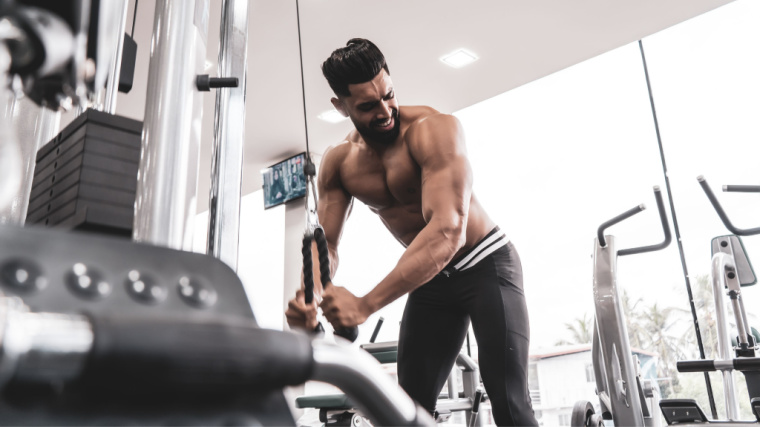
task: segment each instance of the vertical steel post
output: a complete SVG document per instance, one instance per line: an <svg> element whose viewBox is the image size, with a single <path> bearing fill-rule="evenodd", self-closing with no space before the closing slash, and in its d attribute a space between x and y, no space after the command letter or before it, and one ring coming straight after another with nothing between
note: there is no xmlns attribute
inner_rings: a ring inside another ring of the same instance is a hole
<svg viewBox="0 0 760 427"><path fill-rule="evenodd" d="M217 90L215 113L215 134L212 152L212 166L209 204L208 253L222 260L234 270L237 270L243 159L245 136L245 103L247 60L248 22L248 0L222 0L222 8L220 28L219 65L219 77L238 77L239 85L235 88L221 88Z"/></svg>
<svg viewBox="0 0 760 427"><path fill-rule="evenodd" d="M144 123L142 137L142 152L139 166L133 235L134 240L177 249L192 250L192 227L196 210L197 180L202 112L202 99L195 82L197 75L203 72L206 52L209 0L158 0L156 4Z"/></svg>
<svg viewBox="0 0 760 427"><path fill-rule="evenodd" d="M711 279L715 308L715 313L718 339L717 344L718 357L714 358L717 360L728 361L732 360L733 347L731 341L729 328L723 294L726 288L726 271L728 266L732 267L735 271L735 262L732 256L722 252L718 252L713 255L711 266ZM723 370L721 373L723 377L724 392L726 409L726 417L731 421L735 421L739 419L739 409L733 377L733 370Z"/></svg>
<svg viewBox="0 0 760 427"><path fill-rule="evenodd" d="M3 107L2 120L5 134L3 144L14 145L7 150L15 151L18 156L16 160L6 159L2 160L18 162L10 167L2 173L18 173L19 185L14 188L15 193L9 203L4 206L0 206L0 224L5 223L19 225L24 225L27 214L36 160L37 151L59 132L61 113L35 104L28 98L17 98L12 91L3 89L3 96L6 100ZM15 179L6 177L7 181L2 183L8 185Z"/></svg>
<svg viewBox="0 0 760 427"><path fill-rule="evenodd" d="M121 14L119 18L118 24L117 34L115 38L117 42L112 59L105 90L105 98L103 107L103 111L114 115L116 111L116 100L118 91L123 51L124 40L126 28L129 0L119 0L122 2L120 10Z"/></svg>

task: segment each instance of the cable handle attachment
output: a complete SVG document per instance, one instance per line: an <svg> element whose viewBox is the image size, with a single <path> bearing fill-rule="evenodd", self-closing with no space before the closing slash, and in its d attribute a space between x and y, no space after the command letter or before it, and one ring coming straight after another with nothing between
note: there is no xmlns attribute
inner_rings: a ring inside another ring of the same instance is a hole
<svg viewBox="0 0 760 427"><path fill-rule="evenodd" d="M302 249L303 261L304 291L304 296L306 304L311 304L314 298L313 264L312 259L312 242L316 242L318 251L318 255L320 275L320 280L324 290L331 282L330 269L329 251L324 231L320 225L315 226L313 232L308 229L304 236ZM358 337L358 327L354 326L349 328L335 330L335 335L342 337L352 342ZM324 327L319 322L314 332L320 333L324 333Z"/></svg>

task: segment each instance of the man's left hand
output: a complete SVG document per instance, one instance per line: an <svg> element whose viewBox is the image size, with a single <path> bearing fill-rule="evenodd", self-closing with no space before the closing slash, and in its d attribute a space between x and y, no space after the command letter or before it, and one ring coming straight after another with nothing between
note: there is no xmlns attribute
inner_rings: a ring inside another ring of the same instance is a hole
<svg viewBox="0 0 760 427"><path fill-rule="evenodd" d="M322 296L323 298L320 306L327 321L331 323L335 329L342 329L359 325L365 322L372 313L370 309L363 299L355 296L345 288L331 284L330 286L326 286Z"/></svg>

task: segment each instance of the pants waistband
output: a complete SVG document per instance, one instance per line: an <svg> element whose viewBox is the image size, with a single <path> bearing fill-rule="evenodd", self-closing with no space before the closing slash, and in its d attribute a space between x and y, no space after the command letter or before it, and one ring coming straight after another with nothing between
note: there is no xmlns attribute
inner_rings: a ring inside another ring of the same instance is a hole
<svg viewBox="0 0 760 427"><path fill-rule="evenodd" d="M493 252L509 243L506 233L496 226L480 241L466 252L456 259L451 262L439 273L448 276L455 272L466 270L474 266Z"/></svg>

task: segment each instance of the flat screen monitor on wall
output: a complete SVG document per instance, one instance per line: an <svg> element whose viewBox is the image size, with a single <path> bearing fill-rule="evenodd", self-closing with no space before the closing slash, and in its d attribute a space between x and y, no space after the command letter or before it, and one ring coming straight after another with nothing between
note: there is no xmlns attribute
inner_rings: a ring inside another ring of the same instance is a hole
<svg viewBox="0 0 760 427"><path fill-rule="evenodd" d="M300 153L262 170L264 201L264 207L267 209L305 196L306 192L306 181L304 172L305 158L305 153Z"/></svg>

